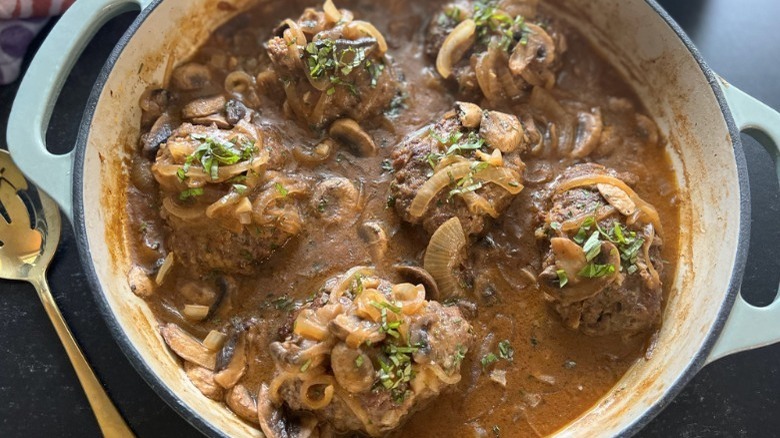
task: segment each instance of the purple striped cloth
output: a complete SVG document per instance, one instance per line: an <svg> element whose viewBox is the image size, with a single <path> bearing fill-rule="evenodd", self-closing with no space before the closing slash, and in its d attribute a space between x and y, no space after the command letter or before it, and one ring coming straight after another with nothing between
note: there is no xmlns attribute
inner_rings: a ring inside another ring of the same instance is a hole
<svg viewBox="0 0 780 438"><path fill-rule="evenodd" d="M75 0L0 0L0 85L8 84L16 80L19 74L19 70L29 44L48 21L51 16L59 15L67 9Z"/></svg>

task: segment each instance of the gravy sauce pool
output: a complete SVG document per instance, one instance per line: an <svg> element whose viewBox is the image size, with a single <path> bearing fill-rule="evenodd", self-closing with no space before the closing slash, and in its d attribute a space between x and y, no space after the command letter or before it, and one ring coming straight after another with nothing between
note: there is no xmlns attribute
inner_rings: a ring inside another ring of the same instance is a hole
<svg viewBox="0 0 780 438"><path fill-rule="evenodd" d="M568 166L582 161L563 156L525 156L524 190L513 200L508 210L469 249L478 313L471 322L477 340L462 363L462 379L454 391L442 395L391 435L396 436L541 436L558 430L590 407L615 384L635 361L644 360L652 334L588 336L566 328L526 272L539 273L543 258L534 232L538 226L545 187ZM428 238L421 228L402 223L387 201L393 174L387 165L393 146L415 130L438 119L456 101L451 89L439 78L431 60L423 53L428 17L436 16L443 2L400 0L382 3L341 0L337 6L352 10L357 18L373 23L388 40L388 52L405 79L405 98L393 117L377 118L361 124L380 148L376 156L359 159L343 148L318 168L304 168L288 157L286 168L303 180L325 174L346 176L359 186L364 207L356 217L330 226L304 218L302 231L260 265L256 275L235 277L239 285L212 319L195 324L180 315L186 300L175 291L186 280L210 275L175 265L165 283L146 299L160 322L175 322L200 339L233 318L254 319L260 339L250 345L248 368L240 383L251 390L272 379L274 364L265 345L279 338L279 330L290 321L291 308L317 293L325 280L355 266L372 264L369 248L357 237L356 227L370 218L386 224L390 247L377 271L389 279L400 280L390 267L402 260L421 262ZM635 112L645 112L630 86L574 28L556 19L554 3L542 6L540 16L553 21L568 41L555 91L559 99L581 102L583 107L602 107L605 126L628 126ZM641 197L658 208L665 232L662 251L664 294L672 282L677 254L679 216L675 178L663 141L652 147L630 139L618 142L612 150L593 155L587 159L639 178L633 187ZM320 7L319 2L287 1L258 6L217 29L192 60L208 65L217 56L242 65L254 76L268 64L263 43L282 19L298 17L305 7ZM158 190L144 190L136 184L130 188L128 207L134 256L140 266L155 266L166 244L167 227L161 217ZM275 126L285 147L315 147L323 135L283 116L281 98L261 97L257 108L264 126ZM514 349L513 361L497 361L495 369L506 370L506 387L491 381L480 360L506 339ZM181 92L175 105L205 94ZM230 69L225 69L212 82L221 85ZM138 156L133 166L148 165ZM517 113L518 109L494 108Z"/></svg>

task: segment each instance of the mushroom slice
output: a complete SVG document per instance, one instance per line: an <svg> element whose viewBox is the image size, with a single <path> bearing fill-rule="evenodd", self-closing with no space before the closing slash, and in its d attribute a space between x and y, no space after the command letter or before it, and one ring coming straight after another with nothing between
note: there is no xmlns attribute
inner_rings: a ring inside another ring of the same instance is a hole
<svg viewBox="0 0 780 438"><path fill-rule="evenodd" d="M371 136L365 132L355 120L345 118L334 121L329 130L329 135L333 138L345 144L359 157L366 157L375 155L377 151L377 147L374 142Z"/></svg>
<svg viewBox="0 0 780 438"><path fill-rule="evenodd" d="M239 384L234 386L226 393L225 402L232 411L241 418L247 421L257 424L258 420L258 413L257 402L252 396L244 385Z"/></svg>
<svg viewBox="0 0 780 438"><path fill-rule="evenodd" d="M163 113L154 123L148 133L142 135L141 139L143 146L143 150L146 155L153 158L162 143L166 142L173 132L175 126L172 117L167 113Z"/></svg>
<svg viewBox="0 0 780 438"><path fill-rule="evenodd" d="M222 129L229 129L232 125L228 121L224 115L217 113L205 116L192 118L192 123L200 125L209 126L214 125Z"/></svg>
<svg viewBox="0 0 780 438"><path fill-rule="evenodd" d="M320 217L328 223L336 223L349 220L355 221L355 212L359 209L360 193L351 181L347 178L334 176L328 178L317 184L312 197L310 203L316 215Z"/></svg>
<svg viewBox="0 0 780 438"><path fill-rule="evenodd" d="M622 214L626 216L632 216L637 210L636 204L625 191L615 186L608 184L597 184L596 186L600 193L608 203L617 209Z"/></svg>
<svg viewBox="0 0 780 438"><path fill-rule="evenodd" d="M216 384L214 380L214 374L211 370L187 361L184 364L184 370L190 380L193 384L202 394L211 399L219 401L222 400L224 393L223 388Z"/></svg>
<svg viewBox="0 0 780 438"><path fill-rule="evenodd" d="M455 270L463 261L466 243L466 238L460 221L457 217L453 217L440 226L433 234L426 249L423 266L435 280L439 290L441 299L446 299L452 296L461 296L462 292Z"/></svg>
<svg viewBox="0 0 780 438"><path fill-rule="evenodd" d="M563 237L555 237L550 240L551 249L555 258L555 264L558 269L564 270L570 282L575 285L578 280L577 274L587 263L584 250L571 239Z"/></svg>
<svg viewBox="0 0 780 438"><path fill-rule="evenodd" d="M348 391L352 393L361 393L370 390L373 385L375 371L370 358L364 353L360 349L352 348L343 343L339 343L332 349L330 361L333 372L337 382Z"/></svg>
<svg viewBox="0 0 780 438"><path fill-rule="evenodd" d="M448 78L452 73L452 67L463 57L465 53L475 42L476 24L473 19L466 19L458 24L449 34L445 39L437 55L436 64L436 69L443 78Z"/></svg>
<svg viewBox="0 0 780 438"><path fill-rule="evenodd" d="M579 122L574 147L570 155L575 158L581 158L586 157L591 154L599 144L603 127L601 112L597 107L591 112L580 112L578 115Z"/></svg>
<svg viewBox="0 0 780 438"><path fill-rule="evenodd" d="M522 75L530 64L535 62L545 66L551 65L555 59L555 48L554 41L546 31L536 24L526 23L525 26L528 36L528 40L526 44L517 44L513 50L509 60L509 68L513 75Z"/></svg>
<svg viewBox="0 0 780 438"><path fill-rule="evenodd" d="M482 112L479 133L489 146L504 153L512 152L524 146L526 138L521 124L516 116L496 111L487 111Z"/></svg>
<svg viewBox="0 0 780 438"><path fill-rule="evenodd" d="M609 286L616 282L621 282L623 277L619 273L621 266L621 262L618 250L611 242L602 242L599 256L597 260L598 264L608 264L614 266L614 273L596 278L586 278L579 276L579 270L575 275L569 277L571 283L562 288L556 286L548 290L553 296L563 304L566 305L587 299L596 295ZM575 267L575 264L568 266L564 264L559 264L560 260L556 259L556 264L553 268L566 269ZM550 274L555 275L555 272L548 272L549 268L542 274Z"/></svg>
<svg viewBox="0 0 780 438"><path fill-rule="evenodd" d="M418 266L406 265L399 264L394 266L394 269L405 279L416 284L422 284L426 292L426 300L432 300L439 301L441 295L436 281L428 271Z"/></svg>
<svg viewBox="0 0 780 438"><path fill-rule="evenodd" d="M369 246L372 258L376 262L380 261L384 256L387 250L388 244L388 240L387 235L380 223L376 221L369 221L359 225L357 232L359 237Z"/></svg>
<svg viewBox="0 0 780 438"><path fill-rule="evenodd" d="M199 365L210 370L214 370L216 362L216 353L211 351L200 342L174 323L169 323L162 326L160 330L163 338L169 347L181 358Z"/></svg>
<svg viewBox="0 0 780 438"><path fill-rule="evenodd" d="M263 434L268 438L286 438L290 437L287 431L285 418L281 410L273 405L269 393L268 387L265 383L261 385L257 400L257 407L258 421Z"/></svg>
<svg viewBox="0 0 780 438"><path fill-rule="evenodd" d="M190 119L209 116L225 109L227 101L224 96L220 95L202 98L191 101L182 108L182 116L185 118Z"/></svg>
<svg viewBox="0 0 780 438"><path fill-rule="evenodd" d="M128 273L128 283L132 292L142 298L149 298L154 292L155 287L153 281L149 276L144 269L137 265L134 265Z"/></svg>
<svg viewBox="0 0 780 438"><path fill-rule="evenodd" d="M476 104L465 102L456 102L457 117L464 128L474 129L479 127L482 119L482 109Z"/></svg>
<svg viewBox="0 0 780 438"><path fill-rule="evenodd" d="M235 335L237 339L233 352L231 360L226 367L215 374L214 381L226 389L235 386L244 374L246 367L246 345L247 343L246 336L242 335Z"/></svg>
<svg viewBox="0 0 780 438"><path fill-rule="evenodd" d="M189 91L195 90L203 87L210 83L212 79L211 73L208 67L202 64L192 62L183 65L175 69L172 75L172 82L175 88L182 90Z"/></svg>

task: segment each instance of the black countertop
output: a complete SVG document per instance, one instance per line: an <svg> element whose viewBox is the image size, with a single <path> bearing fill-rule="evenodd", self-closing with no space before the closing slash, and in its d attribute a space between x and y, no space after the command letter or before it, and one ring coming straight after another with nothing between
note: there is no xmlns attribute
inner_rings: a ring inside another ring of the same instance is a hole
<svg viewBox="0 0 780 438"><path fill-rule="evenodd" d="M99 436L99 431L78 381L31 285L0 279L0 436ZM642 436L710 437L715 436L780 436L780 344L724 358L704 368L671 404L638 435ZM780 110L780 38L777 23L780 19L780 0L667 0L661 2L689 34L712 68L738 87ZM147 386L119 350L100 316L80 266L72 231L67 226L49 275L56 300L92 366L132 428L140 437L198 436L198 432L186 423ZM780 278L780 260L775 249L780 247L780 191L770 155L751 138L743 136L749 169L753 211L751 245L743 288L745 297L753 304L766 305L775 296ZM56 106L48 134L49 146L57 152L72 148L89 91L110 50L135 16L126 14L110 22L89 45L75 67ZM5 132L8 114L19 83L0 87L0 132ZM0 147L6 148L4 135L0 135ZM33 49L41 43L42 35L33 44Z"/></svg>

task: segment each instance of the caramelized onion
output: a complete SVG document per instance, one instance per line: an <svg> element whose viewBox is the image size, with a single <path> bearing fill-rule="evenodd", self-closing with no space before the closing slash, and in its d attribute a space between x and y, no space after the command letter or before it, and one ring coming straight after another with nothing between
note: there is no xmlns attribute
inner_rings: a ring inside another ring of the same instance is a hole
<svg viewBox="0 0 780 438"><path fill-rule="evenodd" d="M332 0L326 0L323 5L323 9L325 17L330 23L336 23L340 21L342 17L341 12L337 8Z"/></svg>
<svg viewBox="0 0 780 438"><path fill-rule="evenodd" d="M443 78L449 78L452 73L452 68L460 59L464 55L466 50L474 43L474 37L476 30L476 25L473 19L466 19L458 24L445 39L437 55L436 64L436 69Z"/></svg>
<svg viewBox="0 0 780 438"><path fill-rule="evenodd" d="M356 20L347 24L344 28L344 33L346 37L355 40L362 38L369 37L376 40L380 56L387 52L388 46L384 37L372 23L360 20Z"/></svg>
<svg viewBox="0 0 780 438"><path fill-rule="evenodd" d="M193 304L186 304L182 312L185 317L190 320L195 321L201 321L207 317L210 310L209 306Z"/></svg>
<svg viewBox="0 0 780 438"><path fill-rule="evenodd" d="M172 268L174 264L175 259L174 252L172 251L168 253L159 269L155 279L155 283L159 286L163 284L166 277Z"/></svg>
<svg viewBox="0 0 780 438"><path fill-rule="evenodd" d="M200 207L192 207L188 208L180 206L169 197L165 197L162 202L163 208L169 213L183 220L194 220L199 219L205 216L206 210Z"/></svg>
<svg viewBox="0 0 780 438"><path fill-rule="evenodd" d="M486 198L473 192L468 192L459 194L466 204L470 212L474 214L487 214L494 218L498 218L499 214Z"/></svg>
<svg viewBox="0 0 780 438"><path fill-rule="evenodd" d="M227 337L225 334L216 330L211 330L203 341L203 345L207 348L212 351L216 351L220 349L226 341Z"/></svg>
<svg viewBox="0 0 780 438"><path fill-rule="evenodd" d="M635 222L638 216L643 217L647 222L651 223L660 235L662 235L662 228L659 214L653 206L642 199L626 184L620 179L607 175L590 174L566 180L556 187L556 193L561 193L576 188L586 186L592 186L600 184L606 184L614 186L624 191L636 205L638 209L629 220L631 223Z"/></svg>
<svg viewBox="0 0 780 438"><path fill-rule="evenodd" d="M424 183L417 193L410 206L409 213L414 217L421 217L425 212L429 204L440 191L452 183L453 180L461 179L467 176L470 172L474 171L473 175L474 181L479 181L497 184L509 192L514 195L520 192L523 187L519 182L520 178L518 174L513 170L505 168L487 167L486 169L478 170L472 169L473 162L459 162L440 170Z"/></svg>
<svg viewBox="0 0 780 438"><path fill-rule="evenodd" d="M424 260L424 268L434 278L441 293L441 299L461 295L457 277L453 271L460 262L466 245L466 238L460 221L457 217L453 217L440 226L433 234L426 249Z"/></svg>

